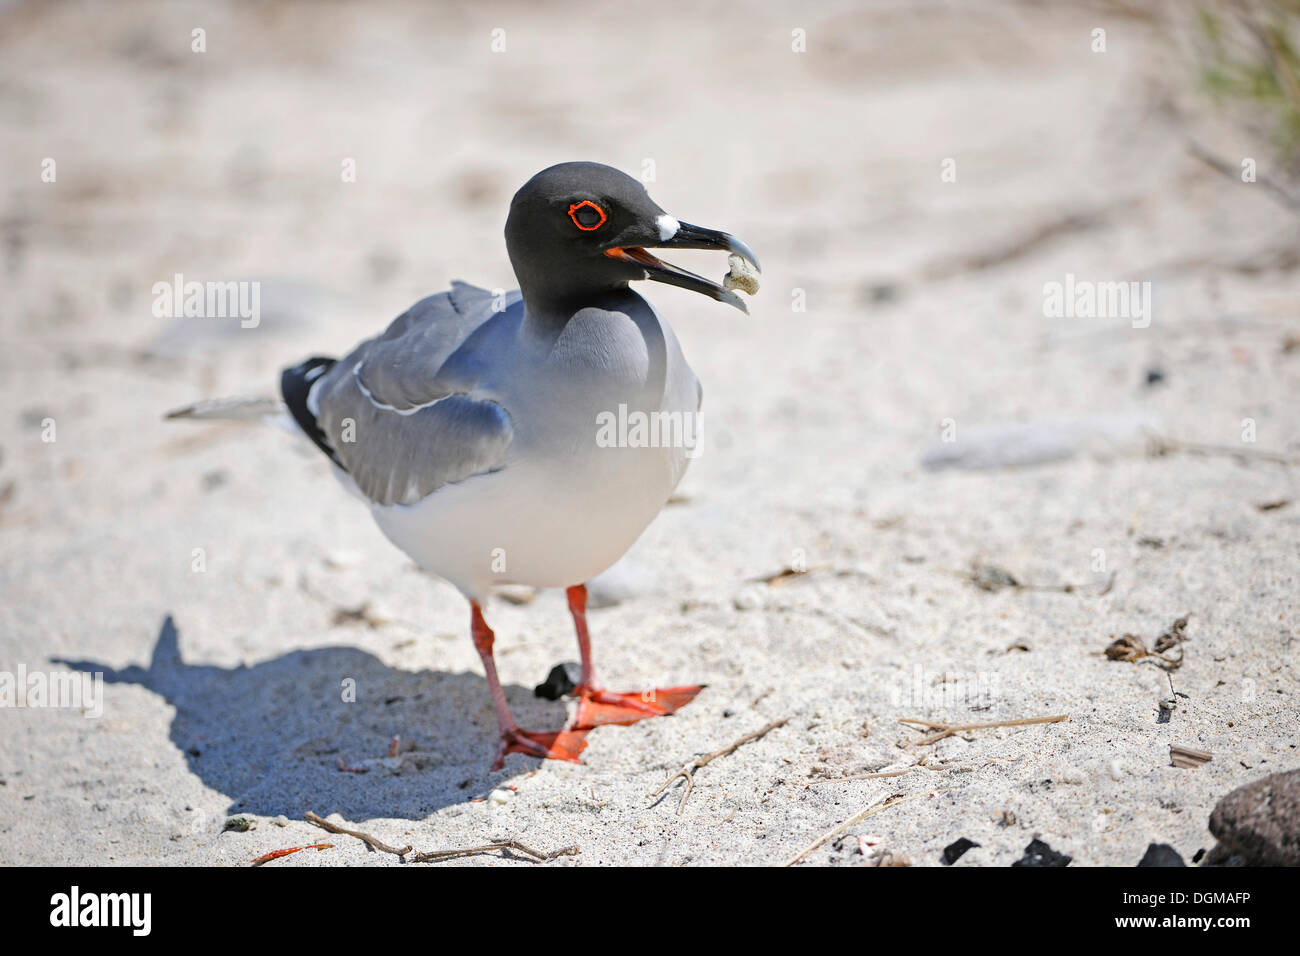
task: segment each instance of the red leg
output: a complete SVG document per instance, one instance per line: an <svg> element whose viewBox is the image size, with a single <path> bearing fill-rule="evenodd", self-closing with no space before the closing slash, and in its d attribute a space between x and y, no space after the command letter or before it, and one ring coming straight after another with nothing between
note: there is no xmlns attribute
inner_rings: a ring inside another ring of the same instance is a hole
<svg viewBox="0 0 1300 956"><path fill-rule="evenodd" d="M582 668L580 682L575 691L579 698L579 706L570 727L575 730L587 730L603 724L627 725L650 717L669 715L692 700L703 689L702 685L647 690L642 692L618 693L605 690L596 685L586 618L587 591L584 584L567 588L568 602L578 639Z"/></svg>
<svg viewBox="0 0 1300 956"><path fill-rule="evenodd" d="M483 617L480 605L475 601L471 601L471 626L474 642L483 663L490 692L498 716L500 744L491 770L503 769L506 754L523 753L542 758L558 759L579 763L579 755L585 747L586 730L567 729L554 732L531 732L520 729L511 715L496 671L493 654L494 635Z"/></svg>

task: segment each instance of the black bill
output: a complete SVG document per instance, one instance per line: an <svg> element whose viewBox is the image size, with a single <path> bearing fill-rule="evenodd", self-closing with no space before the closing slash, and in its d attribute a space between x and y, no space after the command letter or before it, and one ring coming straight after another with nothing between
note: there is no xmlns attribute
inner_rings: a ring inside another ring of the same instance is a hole
<svg viewBox="0 0 1300 956"><path fill-rule="evenodd" d="M653 256L644 246L623 246L606 250L605 255L635 263L644 268L648 279L698 292L731 305L748 314L747 305L737 294L710 280ZM757 271L762 271L755 254L744 242L727 233L709 229L682 222L674 235L666 240L649 244L652 249L699 249L725 251L739 256Z"/></svg>

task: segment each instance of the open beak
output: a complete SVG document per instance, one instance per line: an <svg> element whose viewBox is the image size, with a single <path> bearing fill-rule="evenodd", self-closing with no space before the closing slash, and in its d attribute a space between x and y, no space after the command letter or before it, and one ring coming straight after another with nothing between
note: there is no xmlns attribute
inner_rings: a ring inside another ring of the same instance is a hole
<svg viewBox="0 0 1300 956"><path fill-rule="evenodd" d="M645 278L698 292L731 305L748 314L746 303L735 293L708 279L659 259L642 246L620 246L605 250L604 255L639 265L645 270ZM738 255L757 271L762 271L754 253L745 243L730 234L681 222L677 230L670 238L650 244L651 248L703 249L725 251Z"/></svg>

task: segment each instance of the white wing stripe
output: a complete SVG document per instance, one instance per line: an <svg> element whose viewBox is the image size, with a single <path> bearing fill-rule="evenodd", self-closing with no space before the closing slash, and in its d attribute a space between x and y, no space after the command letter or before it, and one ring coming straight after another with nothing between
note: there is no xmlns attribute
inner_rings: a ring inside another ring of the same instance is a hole
<svg viewBox="0 0 1300 956"><path fill-rule="evenodd" d="M377 400L361 379L361 372L365 362L360 362L353 369L353 375L357 385L364 396L374 407L401 415L408 416L427 408L431 407L458 393L453 393L442 396L429 402L414 406L408 409L401 409ZM308 405L311 409L311 398L309 394Z"/></svg>

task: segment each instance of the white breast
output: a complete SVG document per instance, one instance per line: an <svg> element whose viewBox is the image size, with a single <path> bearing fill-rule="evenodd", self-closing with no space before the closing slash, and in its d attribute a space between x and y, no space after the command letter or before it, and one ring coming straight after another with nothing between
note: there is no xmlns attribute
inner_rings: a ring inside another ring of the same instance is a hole
<svg viewBox="0 0 1300 956"><path fill-rule="evenodd" d="M448 580L471 598L482 598L493 584L565 587L582 583L604 571L622 556L663 507L684 472L692 452L682 441L663 447L600 446L601 412L618 416L620 403L690 419L697 414L698 386L670 329L663 323L668 375L649 407L643 391L645 364L630 378L627 346L588 354L619 354L625 361L594 376L590 365L578 370L572 363L582 350L558 350L553 392L546 382L520 377L520 394L502 397L515 422L516 440L504 469L444 486L415 504L371 507L376 521L385 534L423 569ZM678 434L687 440L699 437L693 427ZM568 388L581 371L580 389ZM601 330L602 342L609 344L609 328ZM636 440L635 431L618 435Z"/></svg>

